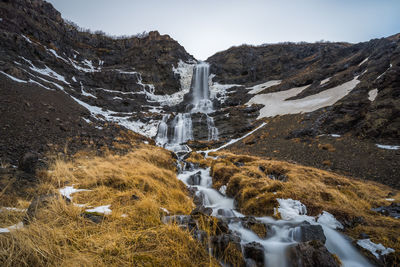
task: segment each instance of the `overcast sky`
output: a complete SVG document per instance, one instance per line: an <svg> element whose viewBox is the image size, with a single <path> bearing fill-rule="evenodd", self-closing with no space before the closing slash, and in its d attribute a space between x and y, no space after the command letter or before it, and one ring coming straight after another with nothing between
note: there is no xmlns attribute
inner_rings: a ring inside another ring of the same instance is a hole
<svg viewBox="0 0 400 267"><path fill-rule="evenodd" d="M70 19L82 27L94 30L101 30L112 35L130 35L145 31L157 30L162 34L168 34L186 48L186 50L198 59L205 59L217 52L228 48L234 45L273 43L285 41L303 41L312 42L320 40L358 42L387 36L400 32L400 0L250 0L128 0L49 0L62 14L63 18Z"/></svg>

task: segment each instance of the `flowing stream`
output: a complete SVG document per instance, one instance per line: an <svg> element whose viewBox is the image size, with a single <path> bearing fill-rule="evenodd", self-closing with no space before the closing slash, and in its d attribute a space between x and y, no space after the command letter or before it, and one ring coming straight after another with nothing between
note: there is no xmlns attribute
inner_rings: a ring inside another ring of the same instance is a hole
<svg viewBox="0 0 400 267"><path fill-rule="evenodd" d="M184 143L193 139L193 131L191 115L195 113L202 113L207 116L208 140L218 139L218 130L215 126L212 118L208 114L214 111L212 102L209 98L209 88L208 84L209 68L208 63L199 63L195 69L192 85L192 102L187 105L189 112L176 114L171 120L171 115L165 115L159 126L156 142L178 154L178 166L185 165L179 171L178 178L184 182L187 186L193 188L202 201L203 206L212 208L212 215L220 218L227 222L230 230L240 237L242 247L251 242L258 242L264 250L264 265L270 267L283 267L288 266L287 256L286 252L288 247L302 241L298 239L301 234L300 225L306 223L313 225L321 225L326 239L325 245L329 251L339 257L345 267L371 266L372 265L353 247L349 239L334 229L341 224L335 220L333 216L328 213L324 213L318 218L306 215L307 211L305 206L298 201L289 199L277 200L280 204L279 211L283 219L277 220L271 217L255 217L257 221L268 226L267 238L261 238L242 224L242 219L246 217L235 209L234 199L225 196L225 187L218 191L212 188L212 178L210 174L210 169L196 168L190 163L184 161L185 154L190 152L190 148ZM264 123L254 131L264 126ZM211 150L205 153L207 157Z"/></svg>

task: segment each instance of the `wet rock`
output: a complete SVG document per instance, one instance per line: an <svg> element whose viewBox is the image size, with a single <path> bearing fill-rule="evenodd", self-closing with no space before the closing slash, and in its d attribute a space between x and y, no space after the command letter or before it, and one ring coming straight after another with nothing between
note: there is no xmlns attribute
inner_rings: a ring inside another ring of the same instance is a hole
<svg viewBox="0 0 400 267"><path fill-rule="evenodd" d="M213 210L212 209L212 208L205 207L201 205L202 206L197 206L191 213L191 215L204 215L209 216L211 215Z"/></svg>
<svg viewBox="0 0 400 267"><path fill-rule="evenodd" d="M192 175L188 178L187 183L190 185L199 185L201 181L201 171L198 171L198 172Z"/></svg>
<svg viewBox="0 0 400 267"><path fill-rule="evenodd" d="M244 254L244 256L246 260L246 266L263 267L264 265L264 250L261 244L257 242L250 242L252 243L245 244L243 248Z"/></svg>
<svg viewBox="0 0 400 267"><path fill-rule="evenodd" d="M320 241L310 241L308 242L300 243L296 245L289 247L287 251L287 256L288 262L290 266L309 267L319 266L330 267L339 267L340 265Z"/></svg>
<svg viewBox="0 0 400 267"><path fill-rule="evenodd" d="M389 216L395 218L400 218L400 203L392 203L388 206L383 206L376 208L371 209L386 216Z"/></svg>
<svg viewBox="0 0 400 267"><path fill-rule="evenodd" d="M317 240L321 242L323 244L325 244L326 238L324 234L323 229L321 225L312 225L308 222L304 221L300 226L296 227L294 236L296 241L303 242L311 241L313 240Z"/></svg>
<svg viewBox="0 0 400 267"><path fill-rule="evenodd" d="M36 153L28 152L27 152L19 159L18 166L19 169L26 172L26 173L33 174L35 173L36 168L38 161L38 156Z"/></svg>
<svg viewBox="0 0 400 267"><path fill-rule="evenodd" d="M193 201L196 206L203 205L204 201L204 194L201 192L200 192L194 196Z"/></svg>

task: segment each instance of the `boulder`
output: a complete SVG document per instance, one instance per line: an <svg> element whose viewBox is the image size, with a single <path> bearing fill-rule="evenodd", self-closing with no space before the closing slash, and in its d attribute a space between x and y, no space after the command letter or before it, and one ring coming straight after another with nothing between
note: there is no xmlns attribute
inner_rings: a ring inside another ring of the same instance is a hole
<svg viewBox="0 0 400 267"><path fill-rule="evenodd" d="M321 266L328 267L339 267L340 263L337 262L335 258L326 248L320 241L310 241L297 244L288 248L287 252L287 256L288 262L290 266L307 267Z"/></svg>
<svg viewBox="0 0 400 267"><path fill-rule="evenodd" d="M252 243L245 244L243 248L244 254L244 258L245 256L247 266L262 267L265 265L264 262L264 249L260 243L256 242L250 242Z"/></svg>
<svg viewBox="0 0 400 267"><path fill-rule="evenodd" d="M201 181L201 171L198 171L198 172L192 175L188 178L187 183L190 185L199 185Z"/></svg>
<svg viewBox="0 0 400 267"><path fill-rule="evenodd" d="M297 227L296 226L294 237L296 241L301 242L305 242L315 240L319 241L323 244L325 244L326 238L324 234L323 229L321 225L312 225L305 221L302 224Z"/></svg>
<svg viewBox="0 0 400 267"><path fill-rule="evenodd" d="M18 163L18 168L23 171L30 174L34 174L35 172L38 161L38 156L36 153L28 152L21 156Z"/></svg>

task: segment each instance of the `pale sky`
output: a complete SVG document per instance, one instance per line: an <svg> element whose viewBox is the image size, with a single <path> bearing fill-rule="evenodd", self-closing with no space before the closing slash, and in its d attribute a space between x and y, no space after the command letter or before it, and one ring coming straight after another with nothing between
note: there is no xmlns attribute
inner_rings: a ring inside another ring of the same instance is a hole
<svg viewBox="0 0 400 267"><path fill-rule="evenodd" d="M146 31L157 30L162 34L168 34L182 45L187 51L198 59L204 60L215 53L226 49L234 45L273 43L287 41L303 41L312 42L320 40L356 42L367 41L371 39L389 36L400 32L400 0L245 0L135 0L47 0L62 13L63 18L71 20L82 27L94 30L100 30L113 35L130 35Z"/></svg>

